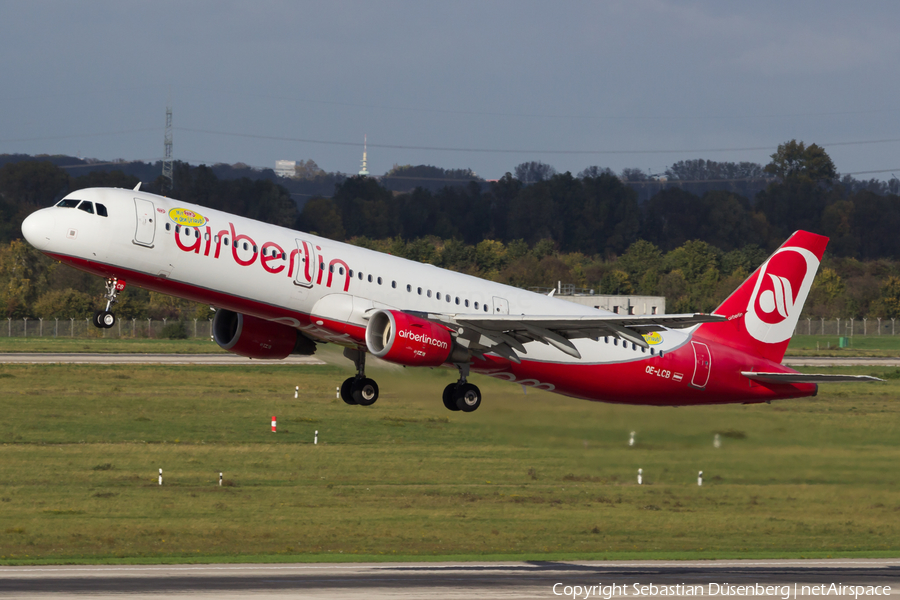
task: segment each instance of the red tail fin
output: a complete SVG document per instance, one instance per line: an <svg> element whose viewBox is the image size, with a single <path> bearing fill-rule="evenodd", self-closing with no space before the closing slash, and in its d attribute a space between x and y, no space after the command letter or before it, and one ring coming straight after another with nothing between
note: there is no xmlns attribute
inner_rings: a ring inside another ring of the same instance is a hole
<svg viewBox="0 0 900 600"><path fill-rule="evenodd" d="M804 231L797 231L773 254L734 292L713 313L728 317L727 322L702 325L697 334L716 338L723 344L742 346L769 360L780 362L790 341L828 241L826 237Z"/></svg>

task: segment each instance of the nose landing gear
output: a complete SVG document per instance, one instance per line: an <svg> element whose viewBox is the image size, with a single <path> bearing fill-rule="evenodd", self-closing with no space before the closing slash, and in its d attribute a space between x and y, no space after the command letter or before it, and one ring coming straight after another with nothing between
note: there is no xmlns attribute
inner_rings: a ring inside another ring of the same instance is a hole
<svg viewBox="0 0 900 600"><path fill-rule="evenodd" d="M103 298L108 301L105 310L94 312L93 323L97 328L111 328L116 322L116 317L110 310L111 305L117 301L117 294L126 288L126 281L115 278L108 278L106 281L106 292Z"/></svg>

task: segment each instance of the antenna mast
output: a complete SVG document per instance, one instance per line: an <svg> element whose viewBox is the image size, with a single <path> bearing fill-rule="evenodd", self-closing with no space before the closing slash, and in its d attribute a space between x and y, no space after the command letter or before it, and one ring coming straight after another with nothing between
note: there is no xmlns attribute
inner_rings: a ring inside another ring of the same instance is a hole
<svg viewBox="0 0 900 600"><path fill-rule="evenodd" d="M163 192L170 190L174 187L173 169L173 139L172 116L172 110L171 105L166 108L166 124L164 136L164 157L162 165L162 176L166 181L163 182Z"/></svg>
<svg viewBox="0 0 900 600"><path fill-rule="evenodd" d="M361 165L361 169L358 174L361 176L368 176L369 172L367 169L367 154L366 150L367 142L367 137L364 133L364 148L362 161Z"/></svg>

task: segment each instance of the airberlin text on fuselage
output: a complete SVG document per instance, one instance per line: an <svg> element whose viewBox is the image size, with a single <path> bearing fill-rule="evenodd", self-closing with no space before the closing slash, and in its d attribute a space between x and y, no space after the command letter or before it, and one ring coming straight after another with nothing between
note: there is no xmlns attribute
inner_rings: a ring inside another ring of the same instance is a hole
<svg viewBox="0 0 900 600"><path fill-rule="evenodd" d="M445 342L431 337L426 334L418 334L405 330L400 330L397 335L402 338L417 342L423 343L443 349L447 349L449 345Z"/></svg>
<svg viewBox="0 0 900 600"><path fill-rule="evenodd" d="M214 234L209 224L202 228L175 226L175 243L183 252L191 252L219 259L224 245L227 253L230 245L231 256L235 263L243 267L249 267L256 263L258 258L262 269L271 274L278 274L284 272L287 277L292 278L296 268L301 268L300 277L310 284L322 285L324 275L327 270L326 287L332 287L336 267L343 267L343 274L337 273L344 280L343 291L348 291L350 279L349 268L346 262L340 259L332 259L326 267L325 260L321 255L321 246L314 246L319 253L318 269L312 265L311 257L315 255L310 242L302 241L299 248L293 249L288 253L276 242L265 242L259 248L254 240L247 235L237 233L233 223L229 222L229 229L224 229ZM300 257L304 267L297 267L296 262ZM284 266L287 259L287 270ZM242 251L247 258L241 256Z"/></svg>

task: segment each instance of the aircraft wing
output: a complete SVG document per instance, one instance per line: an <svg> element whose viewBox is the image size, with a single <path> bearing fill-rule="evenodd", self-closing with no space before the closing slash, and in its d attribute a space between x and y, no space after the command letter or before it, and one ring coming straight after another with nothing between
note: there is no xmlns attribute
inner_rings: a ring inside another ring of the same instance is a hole
<svg viewBox="0 0 900 600"><path fill-rule="evenodd" d="M601 337L611 336L626 340L645 348L650 347L641 334L670 329L686 328L703 323L725 321L725 316L695 313L687 314L633 316L612 314L547 316L523 315L487 315L426 313L419 316L454 329L458 333L457 341L467 346L473 354L492 352L516 362L520 362L517 353L526 354L525 343L535 341L553 346L569 355L580 359L581 355L570 340L584 338L596 340Z"/></svg>
<svg viewBox="0 0 900 600"><path fill-rule="evenodd" d="M742 371L741 374L749 379L765 383L779 383L783 384L798 383L820 383L843 382L878 381L884 381L876 377L864 375L824 374L784 373L752 372L748 372Z"/></svg>

